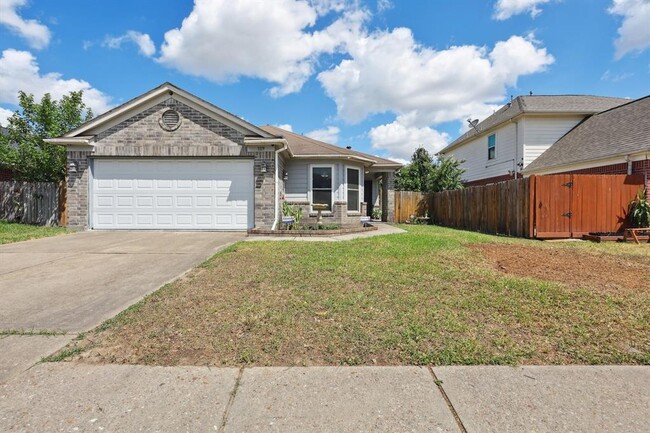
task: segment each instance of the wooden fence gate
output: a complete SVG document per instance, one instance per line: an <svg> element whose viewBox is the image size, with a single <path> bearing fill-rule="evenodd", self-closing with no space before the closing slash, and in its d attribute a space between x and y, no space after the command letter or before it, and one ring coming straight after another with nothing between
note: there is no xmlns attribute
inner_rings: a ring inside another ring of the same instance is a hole
<svg viewBox="0 0 650 433"><path fill-rule="evenodd" d="M644 184L644 175L582 175L560 174L561 175L534 176L535 189L534 226L533 236L537 238L578 238L590 232L619 232L626 226L629 203Z"/></svg>
<svg viewBox="0 0 650 433"><path fill-rule="evenodd" d="M45 225L51 226L59 223L60 186L55 183L35 182L5 181L0 182L0 220L4 220L28 224Z"/></svg>

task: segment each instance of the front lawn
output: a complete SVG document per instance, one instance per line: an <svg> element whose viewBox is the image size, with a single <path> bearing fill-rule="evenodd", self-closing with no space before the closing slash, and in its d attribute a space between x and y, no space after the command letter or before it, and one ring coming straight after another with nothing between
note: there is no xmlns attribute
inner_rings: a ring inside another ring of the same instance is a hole
<svg viewBox="0 0 650 433"><path fill-rule="evenodd" d="M26 224L12 223L0 220L0 244L3 244L22 241L37 238L54 236L68 232L65 228L57 227L47 227L30 225Z"/></svg>
<svg viewBox="0 0 650 433"><path fill-rule="evenodd" d="M241 242L221 252L181 280L171 283L75 342L67 351L84 362L166 365L213 365L218 366L263 365L283 366L298 365L525 364L650 364L650 249L644 245L555 243L500 238L430 226L411 226L406 234L360 239L348 242Z"/></svg>

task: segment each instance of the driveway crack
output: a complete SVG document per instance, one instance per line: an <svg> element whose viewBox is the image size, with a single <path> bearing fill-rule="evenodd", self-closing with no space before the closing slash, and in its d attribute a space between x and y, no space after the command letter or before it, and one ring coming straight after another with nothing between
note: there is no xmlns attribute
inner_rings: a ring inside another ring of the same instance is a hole
<svg viewBox="0 0 650 433"><path fill-rule="evenodd" d="M239 370L235 383L234 387L231 393L223 415L221 424L219 428L218 433L224 433L226 425L228 420L229 414L237 394L244 371L243 365Z"/></svg>
<svg viewBox="0 0 650 433"><path fill-rule="evenodd" d="M467 433L467 430L464 425L459 415L454 407L445 390L444 390L442 381L438 379L436 375L431 366L428 367L428 369L432 377L434 382L446 403L452 414L461 432L462 433Z"/></svg>

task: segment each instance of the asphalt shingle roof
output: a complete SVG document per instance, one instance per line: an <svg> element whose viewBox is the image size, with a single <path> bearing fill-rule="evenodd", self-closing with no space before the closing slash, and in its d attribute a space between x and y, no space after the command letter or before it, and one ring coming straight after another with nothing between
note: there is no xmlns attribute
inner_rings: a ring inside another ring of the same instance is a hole
<svg viewBox="0 0 650 433"><path fill-rule="evenodd" d="M592 114L607 110L630 101L629 99L609 97L582 95L526 95L517 97L478 124L476 129L472 128L451 143L440 152L443 153L454 148L468 140L501 124L523 113L561 113Z"/></svg>
<svg viewBox="0 0 650 433"><path fill-rule="evenodd" d="M394 161L368 154L330 144L270 125L260 126L263 130L275 136L282 137L287 141L289 149L293 155L300 156L327 156L336 157L349 155L366 159L374 162L373 167L399 168L403 165Z"/></svg>
<svg viewBox="0 0 650 433"><path fill-rule="evenodd" d="M575 127L561 138L542 154L526 167L525 172L529 172L582 162L601 159L609 157L632 154L645 151L650 152L650 95L592 116Z"/></svg>

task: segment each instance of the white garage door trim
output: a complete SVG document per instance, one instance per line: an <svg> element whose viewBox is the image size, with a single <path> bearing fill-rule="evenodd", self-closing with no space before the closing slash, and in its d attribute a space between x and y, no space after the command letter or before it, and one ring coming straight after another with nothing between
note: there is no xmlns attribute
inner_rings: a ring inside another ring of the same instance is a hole
<svg viewBox="0 0 650 433"><path fill-rule="evenodd" d="M89 197L89 210L90 225L92 229L157 230L245 230L254 227L254 188L253 161L249 159L214 159L208 158L176 159L141 158L94 158L92 162Z"/></svg>

